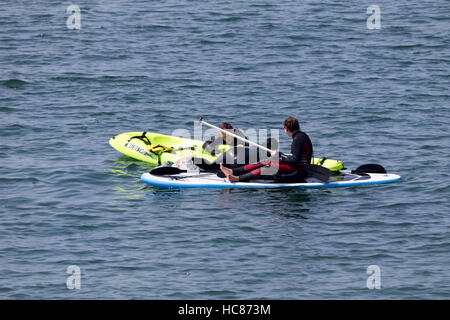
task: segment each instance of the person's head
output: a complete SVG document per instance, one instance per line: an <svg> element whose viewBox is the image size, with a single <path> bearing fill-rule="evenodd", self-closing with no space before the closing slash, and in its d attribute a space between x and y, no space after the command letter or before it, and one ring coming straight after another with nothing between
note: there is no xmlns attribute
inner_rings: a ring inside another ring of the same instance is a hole
<svg viewBox="0 0 450 320"><path fill-rule="evenodd" d="M292 136L296 131L300 130L300 128L299 123L297 119L293 117L289 117L285 119L283 123L285 133L289 136Z"/></svg>
<svg viewBox="0 0 450 320"><path fill-rule="evenodd" d="M230 123L226 122L222 122L219 126L221 129L228 130L233 129L232 125ZM226 135L225 133L221 131L220 133L221 135L224 140L226 139Z"/></svg>

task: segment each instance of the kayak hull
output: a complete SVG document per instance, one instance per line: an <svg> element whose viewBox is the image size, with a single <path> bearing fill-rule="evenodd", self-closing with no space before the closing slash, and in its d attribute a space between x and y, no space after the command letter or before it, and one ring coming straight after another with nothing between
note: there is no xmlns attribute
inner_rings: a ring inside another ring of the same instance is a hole
<svg viewBox="0 0 450 320"><path fill-rule="evenodd" d="M203 141L196 140L179 137L170 136L162 134L150 132L146 132L146 137L150 140L152 144L158 145L158 144L172 147L176 149L169 152L162 152L156 153L147 151L147 144L143 141L139 139L130 139L133 137L141 136L143 132L127 132L129 133L118 134L109 140L109 144L115 149L123 154L132 158L146 162L155 165L159 165L167 161L174 162L182 157L186 155L190 155L203 158L211 162L214 161L215 157L202 150Z"/></svg>

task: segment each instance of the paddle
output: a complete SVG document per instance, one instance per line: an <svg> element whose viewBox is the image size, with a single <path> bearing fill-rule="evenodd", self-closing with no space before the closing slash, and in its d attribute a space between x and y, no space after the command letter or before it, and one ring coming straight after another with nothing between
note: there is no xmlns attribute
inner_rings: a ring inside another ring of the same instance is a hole
<svg viewBox="0 0 450 320"><path fill-rule="evenodd" d="M365 164L360 166L355 170L350 171L355 174L364 173L387 173L387 170L386 172L385 168L378 164Z"/></svg>
<svg viewBox="0 0 450 320"><path fill-rule="evenodd" d="M165 175L174 176L171 178L178 180L193 177L198 177L211 175L211 173L207 173L199 174L201 173L191 175L179 176L175 176L181 173L185 173L189 171L185 170L184 170L174 167L157 167L150 171L150 174L160 176Z"/></svg>
<svg viewBox="0 0 450 320"><path fill-rule="evenodd" d="M202 116L198 121L198 123L200 123L204 124L208 126L224 133L235 138L243 141L249 143L249 144L260 148L272 154L272 155L276 154L277 151L271 150L265 147L246 139L231 132L220 128L209 123L203 120Z"/></svg>
<svg viewBox="0 0 450 320"><path fill-rule="evenodd" d="M308 174L316 178L321 181L326 182L328 181L331 175L331 171L327 168L323 167L319 165L309 164L305 164L307 165L302 165ZM198 122L225 133L226 134L235 137L235 138L243 141L260 148L268 152L272 155L275 155L277 151L272 150L253 142L246 139L240 136L234 134L226 130L222 129L207 122L201 117Z"/></svg>
<svg viewBox="0 0 450 320"><path fill-rule="evenodd" d="M155 175L174 175L182 173L187 172L187 170L183 170L176 167L172 167L162 166L164 167L159 167L155 168L150 171L150 174Z"/></svg>
<svg viewBox="0 0 450 320"><path fill-rule="evenodd" d="M207 160L202 158L194 157L193 158L193 163L203 171L208 172L215 172L218 170L220 170L220 165L213 162L211 163Z"/></svg>
<svg viewBox="0 0 450 320"><path fill-rule="evenodd" d="M311 164L303 164L302 166L308 174L314 177L323 182L327 182L329 179L331 175L331 171L329 169L319 165Z"/></svg>

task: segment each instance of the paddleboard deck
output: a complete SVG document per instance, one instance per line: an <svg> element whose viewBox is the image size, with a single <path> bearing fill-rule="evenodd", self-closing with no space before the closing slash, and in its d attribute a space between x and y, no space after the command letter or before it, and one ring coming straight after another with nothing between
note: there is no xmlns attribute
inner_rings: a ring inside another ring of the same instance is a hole
<svg viewBox="0 0 450 320"><path fill-rule="evenodd" d="M142 173L141 180L146 183L153 186L165 188L305 188L323 188L346 187L365 185L380 184L395 182L401 180L400 176L395 174L383 173L354 174L347 170L339 172L340 174L332 176L329 181L325 183L313 178L307 178L306 182L298 183L282 183L271 180L260 179L249 182L230 182L225 178L220 178L214 173L182 173L175 175L162 176L149 173Z"/></svg>

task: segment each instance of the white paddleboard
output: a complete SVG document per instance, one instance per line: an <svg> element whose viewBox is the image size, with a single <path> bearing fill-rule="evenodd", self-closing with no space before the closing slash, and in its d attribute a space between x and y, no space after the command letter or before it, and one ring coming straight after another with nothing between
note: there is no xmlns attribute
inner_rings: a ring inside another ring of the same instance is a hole
<svg viewBox="0 0 450 320"><path fill-rule="evenodd" d="M166 188L320 188L347 187L364 185L390 183L401 180L401 176L395 174L383 173L369 173L364 175L352 174L351 171L341 171L341 174L332 176L329 181L325 183L313 178L307 178L306 182L298 183L282 183L271 180L260 179L249 182L230 182L225 178L220 178L214 173L182 173L174 175L153 175L149 173L142 173L141 180L146 183L154 186Z"/></svg>

